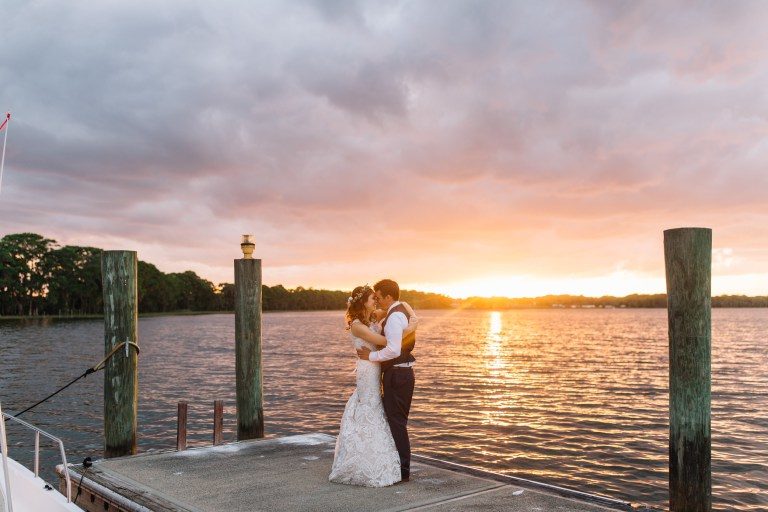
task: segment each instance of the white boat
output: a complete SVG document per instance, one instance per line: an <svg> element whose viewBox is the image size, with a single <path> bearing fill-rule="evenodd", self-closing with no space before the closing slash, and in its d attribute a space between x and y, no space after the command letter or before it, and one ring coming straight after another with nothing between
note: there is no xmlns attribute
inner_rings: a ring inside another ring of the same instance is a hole
<svg viewBox="0 0 768 512"><path fill-rule="evenodd" d="M71 483L69 478L63 441L24 421L2 412L0 405L0 443L2 450L2 464L0 464L0 512L84 512L78 507L71 501ZM49 484L39 477L40 435L55 442L58 446L64 467L66 486L66 497L58 492L55 487ZM24 426L34 433L35 444L34 463L34 471L30 470L8 456L8 448L6 435L5 420L13 421Z"/></svg>

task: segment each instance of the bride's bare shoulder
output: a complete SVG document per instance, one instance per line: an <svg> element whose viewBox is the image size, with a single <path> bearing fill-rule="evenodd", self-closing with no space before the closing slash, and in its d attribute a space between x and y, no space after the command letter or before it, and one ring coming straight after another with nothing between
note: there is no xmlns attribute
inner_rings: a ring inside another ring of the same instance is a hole
<svg viewBox="0 0 768 512"><path fill-rule="evenodd" d="M359 337L361 333L369 328L358 319L354 319L350 325L350 329L352 334Z"/></svg>

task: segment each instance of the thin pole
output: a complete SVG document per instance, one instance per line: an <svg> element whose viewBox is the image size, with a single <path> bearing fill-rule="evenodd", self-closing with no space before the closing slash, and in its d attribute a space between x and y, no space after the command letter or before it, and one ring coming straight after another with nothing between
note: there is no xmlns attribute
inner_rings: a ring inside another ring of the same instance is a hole
<svg viewBox="0 0 768 512"><path fill-rule="evenodd" d="M6 119L4 125L5 130L4 137L3 147L2 152L2 156L0 159L0 193L2 189L2 180L3 176L4 164L6 149L8 130L9 130L11 114L6 112Z"/></svg>
<svg viewBox="0 0 768 512"><path fill-rule="evenodd" d="M4 501L3 512L13 512L11 489L10 476L7 460L8 459L7 446L7 441L5 425L5 418L2 411L2 407L0 405L0 459L2 459L2 464L4 480L4 490L1 494L5 497Z"/></svg>

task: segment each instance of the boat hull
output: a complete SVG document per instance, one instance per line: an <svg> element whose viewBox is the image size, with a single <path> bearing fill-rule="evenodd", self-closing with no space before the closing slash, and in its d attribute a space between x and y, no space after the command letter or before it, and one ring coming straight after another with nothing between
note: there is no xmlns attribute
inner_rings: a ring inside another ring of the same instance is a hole
<svg viewBox="0 0 768 512"><path fill-rule="evenodd" d="M41 511L52 512L83 512L81 508L72 503L68 503L66 497L59 493L54 487L38 477L31 471L8 456L8 473L10 478L13 508L13 512L37 512ZM0 492L0 511L5 510L4 495ZM0 482L5 481L4 468L0 464Z"/></svg>

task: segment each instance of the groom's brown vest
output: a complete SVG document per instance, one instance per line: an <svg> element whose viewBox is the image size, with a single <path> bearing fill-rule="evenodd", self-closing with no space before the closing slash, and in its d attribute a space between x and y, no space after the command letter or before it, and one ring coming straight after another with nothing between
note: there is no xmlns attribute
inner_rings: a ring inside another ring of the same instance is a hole
<svg viewBox="0 0 768 512"><path fill-rule="evenodd" d="M397 364L409 362L413 362L416 360L412 353L416 343L415 331L403 337L400 357L390 360L381 362L381 366L382 370L386 370ZM382 334L385 334L385 327L388 319L394 312L402 312L406 317L406 319L410 320L410 316L407 310L402 304L399 304L391 309L382 323Z"/></svg>

